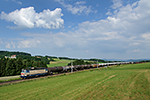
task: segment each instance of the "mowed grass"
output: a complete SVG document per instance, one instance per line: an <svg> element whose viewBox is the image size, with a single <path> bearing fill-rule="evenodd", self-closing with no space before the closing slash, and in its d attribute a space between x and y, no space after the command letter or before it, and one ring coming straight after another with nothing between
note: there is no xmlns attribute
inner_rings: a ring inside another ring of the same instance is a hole
<svg viewBox="0 0 150 100"><path fill-rule="evenodd" d="M142 64L137 64L123 65L114 67L94 69L84 71L66 75L66 74L60 76L52 77L29 81L13 84L8 85L0 86L0 99L3 100L11 99L12 100L28 99L32 100L36 99L41 100L45 99L50 100L100 100L104 99L113 100L130 100L128 99L137 100L150 100L150 63L146 63Z"/></svg>

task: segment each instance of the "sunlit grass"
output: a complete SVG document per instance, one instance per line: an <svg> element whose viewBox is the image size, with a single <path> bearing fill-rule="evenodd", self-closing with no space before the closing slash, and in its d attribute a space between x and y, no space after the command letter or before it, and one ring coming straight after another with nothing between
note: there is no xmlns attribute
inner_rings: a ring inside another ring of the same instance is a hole
<svg viewBox="0 0 150 100"><path fill-rule="evenodd" d="M50 77L37 80L28 81L15 84L1 86L0 89L0 98L1 100L12 99L28 99L32 100L33 99L62 100L99 100L106 99L110 100L115 99L119 100L122 99L126 100L130 99L143 100L149 100L150 98L150 67L150 63L145 63L143 64L123 65L119 66L106 68L92 69L80 72L78 72L71 74L65 74L60 76L54 77Z"/></svg>
<svg viewBox="0 0 150 100"><path fill-rule="evenodd" d="M47 64L48 68L49 67L62 66L68 66L66 65L72 61L70 60L65 60L55 59L55 61L51 61L50 64Z"/></svg>

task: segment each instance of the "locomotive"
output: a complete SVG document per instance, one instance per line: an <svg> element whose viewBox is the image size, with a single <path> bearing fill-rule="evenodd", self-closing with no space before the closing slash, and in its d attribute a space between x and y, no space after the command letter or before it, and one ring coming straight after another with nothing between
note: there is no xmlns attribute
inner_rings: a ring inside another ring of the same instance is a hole
<svg viewBox="0 0 150 100"><path fill-rule="evenodd" d="M82 65L67 66L61 66L53 67L45 68L41 67L43 68L35 67L30 67L26 69L22 69L21 74L20 78L21 77L23 79L29 78L32 77L46 75L50 75L54 73L55 72L61 73L66 72L73 70L75 71L80 70L88 69L93 68L103 67L115 65L126 64L130 64L130 62L116 62L112 63L104 63L96 64Z"/></svg>
<svg viewBox="0 0 150 100"><path fill-rule="evenodd" d="M25 79L31 77L39 76L43 75L47 75L48 73L48 69L46 68L30 67L26 69L22 69L21 74L20 78L21 77L23 79Z"/></svg>

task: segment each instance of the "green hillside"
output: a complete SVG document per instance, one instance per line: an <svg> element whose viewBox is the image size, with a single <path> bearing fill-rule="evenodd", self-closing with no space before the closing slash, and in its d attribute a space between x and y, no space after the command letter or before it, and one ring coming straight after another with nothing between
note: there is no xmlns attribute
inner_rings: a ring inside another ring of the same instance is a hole
<svg viewBox="0 0 150 100"><path fill-rule="evenodd" d="M68 63L72 61L70 60L66 60L54 59L54 61L50 61L50 64L47 64L48 67L61 66L67 66Z"/></svg>
<svg viewBox="0 0 150 100"><path fill-rule="evenodd" d="M60 76L51 77L28 81L15 84L6 85L0 86L0 99L3 100L9 99L13 100L28 99L33 100L37 99L41 100L45 99L50 100L100 100L104 99L111 100L122 100L122 99L126 100L130 99L137 100L149 100L150 98L150 63L146 63L142 64L136 64L124 65L106 68L92 69L80 72L78 72L71 74L64 74Z"/></svg>

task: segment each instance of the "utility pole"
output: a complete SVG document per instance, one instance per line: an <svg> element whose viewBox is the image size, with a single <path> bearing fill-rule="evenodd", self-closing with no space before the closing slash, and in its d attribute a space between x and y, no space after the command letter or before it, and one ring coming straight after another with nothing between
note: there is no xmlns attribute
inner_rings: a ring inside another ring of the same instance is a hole
<svg viewBox="0 0 150 100"><path fill-rule="evenodd" d="M73 61L71 59L71 73L73 73Z"/></svg>
<svg viewBox="0 0 150 100"><path fill-rule="evenodd" d="M98 67L98 59L97 61L97 69Z"/></svg>

